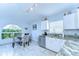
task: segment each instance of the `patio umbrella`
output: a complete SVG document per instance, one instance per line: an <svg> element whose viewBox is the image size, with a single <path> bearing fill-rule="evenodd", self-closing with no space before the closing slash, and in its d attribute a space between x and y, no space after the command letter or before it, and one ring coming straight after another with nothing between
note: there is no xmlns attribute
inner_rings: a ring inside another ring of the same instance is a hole
<svg viewBox="0 0 79 59"><path fill-rule="evenodd" d="M7 24L4 28L3 26L2 35L2 37L3 39L8 38L13 38L17 36L17 35L14 34L19 34L20 33L21 35L22 31L22 30L18 25L10 24L8 26Z"/></svg>

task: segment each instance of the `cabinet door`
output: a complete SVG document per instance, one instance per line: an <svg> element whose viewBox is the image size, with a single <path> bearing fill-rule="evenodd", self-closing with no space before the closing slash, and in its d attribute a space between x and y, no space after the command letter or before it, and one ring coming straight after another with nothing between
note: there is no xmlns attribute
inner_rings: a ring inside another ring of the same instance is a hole
<svg viewBox="0 0 79 59"><path fill-rule="evenodd" d="M55 21L50 23L50 33L63 33L63 20L58 20L60 21Z"/></svg>
<svg viewBox="0 0 79 59"><path fill-rule="evenodd" d="M77 29L79 29L79 8L76 13L76 18L77 20L76 21Z"/></svg>
<svg viewBox="0 0 79 59"><path fill-rule="evenodd" d="M45 36L40 36L39 39L39 44L41 47L45 47Z"/></svg>
<svg viewBox="0 0 79 59"><path fill-rule="evenodd" d="M53 51L57 52L61 51L60 50L63 46L65 42L65 40L54 38L48 38L47 36L46 41L46 48L47 48Z"/></svg>
<svg viewBox="0 0 79 59"><path fill-rule="evenodd" d="M64 29L76 29L76 25L75 22L76 20L75 15L77 14L74 13L72 14L71 14L64 16Z"/></svg>
<svg viewBox="0 0 79 59"><path fill-rule="evenodd" d="M50 30L49 28L50 32L51 33L55 33L55 26L54 22L51 22L50 25Z"/></svg>
<svg viewBox="0 0 79 59"><path fill-rule="evenodd" d="M42 21L41 24L41 30L48 30L49 29L49 25L48 21Z"/></svg>
<svg viewBox="0 0 79 59"><path fill-rule="evenodd" d="M58 34L63 33L63 20L59 20L61 21L56 21L55 24L55 33L60 33Z"/></svg>
<svg viewBox="0 0 79 59"><path fill-rule="evenodd" d="M54 51L56 50L54 50L55 46L53 42L55 41L52 41L56 39L54 38L52 38L46 37L46 48L51 50Z"/></svg>

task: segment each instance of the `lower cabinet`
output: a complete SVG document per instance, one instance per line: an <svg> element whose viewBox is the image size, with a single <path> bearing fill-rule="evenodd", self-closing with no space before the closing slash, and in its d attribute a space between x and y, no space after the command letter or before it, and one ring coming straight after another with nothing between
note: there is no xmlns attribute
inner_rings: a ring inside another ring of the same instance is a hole
<svg viewBox="0 0 79 59"><path fill-rule="evenodd" d="M38 42L39 46L40 46L45 48L46 46L46 40L45 36L40 36Z"/></svg>
<svg viewBox="0 0 79 59"><path fill-rule="evenodd" d="M61 51L60 50L63 46L65 42L65 40L54 38L46 37L46 48L53 51L57 52Z"/></svg>

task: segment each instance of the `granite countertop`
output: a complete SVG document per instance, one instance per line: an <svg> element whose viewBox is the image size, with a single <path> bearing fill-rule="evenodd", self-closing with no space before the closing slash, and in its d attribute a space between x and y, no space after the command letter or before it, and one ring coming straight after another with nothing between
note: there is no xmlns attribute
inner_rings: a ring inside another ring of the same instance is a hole
<svg viewBox="0 0 79 59"><path fill-rule="evenodd" d="M69 35L64 35L64 39L69 40L78 40L79 38L79 36Z"/></svg>
<svg viewBox="0 0 79 59"><path fill-rule="evenodd" d="M62 34L49 34L46 36L53 38L63 39L63 38Z"/></svg>
<svg viewBox="0 0 79 59"><path fill-rule="evenodd" d="M78 35L74 36L76 35L64 35L64 38L62 34L49 34L45 36L47 36L47 37L60 39L70 40L74 40L75 41L79 40L79 36Z"/></svg>

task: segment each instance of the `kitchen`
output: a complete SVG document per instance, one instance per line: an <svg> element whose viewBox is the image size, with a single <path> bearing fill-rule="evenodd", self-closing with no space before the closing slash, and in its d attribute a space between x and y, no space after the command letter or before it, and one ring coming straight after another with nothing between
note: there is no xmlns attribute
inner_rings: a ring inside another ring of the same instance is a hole
<svg viewBox="0 0 79 59"><path fill-rule="evenodd" d="M2 34L6 32L4 31L3 31L6 27L6 26L10 28L13 28L15 31L15 27L16 29L18 25L19 31L19 33L23 34L25 33L29 33L31 36L32 41L28 47L27 45L24 49L22 46L18 46L16 43L16 45L13 49L10 45L8 48L8 45L2 46L2 44L9 43L10 41L10 43L14 42L12 40L13 38L12 37L9 39L3 39L2 41L2 37L0 34L0 46L1 44L0 48L3 48L1 49L0 50L0 52L2 52L2 54L0 54L1 55L8 54L5 51L7 50L9 54L10 52L12 56L13 55L42 55L46 55L44 56L50 55L55 56L53 55L58 56L66 56L79 55L79 47L77 47L79 44L78 45L79 39L78 41L79 37L79 15L78 17L79 13L79 4L71 3L60 3L62 4L57 3L53 4L54 3L45 3L47 4L41 3L42 4L37 3L31 4L33 3L26 4L28 3L24 4L19 3L21 4L0 4L1 7L0 8L1 15L0 15L2 20L0 22L1 26L0 24L0 33ZM10 47L11 52L9 51L8 50ZM36 52L33 51L36 50ZM13 31L12 29L11 31ZM15 32L17 32L16 30ZM5 48L6 46L6 50Z"/></svg>
<svg viewBox="0 0 79 59"><path fill-rule="evenodd" d="M77 46L79 45L78 42L79 42L78 38L79 40L79 36L78 32L79 32L78 28L79 26L78 27L79 22L78 24L79 20L78 17L79 11L78 7L73 7L73 8L66 10L62 13L59 13L56 17L56 14L54 18L50 16L47 17L46 15L47 18L43 17L40 25L42 26L40 28L42 29L40 30L42 33L38 35L40 35L39 38L38 42L39 41L38 43L40 44L38 45L44 48L52 51L56 53L59 53L61 55L60 53L63 48L65 48L63 52L66 52L63 54L62 52L62 54L67 56L68 55L79 55L79 51L77 49L79 49ZM71 48L70 45L67 44L71 44L73 48L70 50L69 49ZM52 18L56 20L53 21L49 20ZM47 32L47 34L46 36L44 32ZM75 44L74 46L72 45ZM76 49L77 51L75 52ZM75 50L74 49L75 46Z"/></svg>

